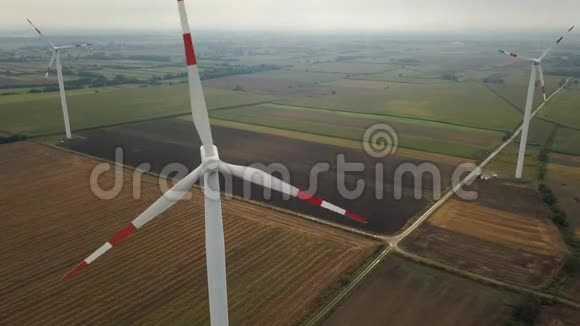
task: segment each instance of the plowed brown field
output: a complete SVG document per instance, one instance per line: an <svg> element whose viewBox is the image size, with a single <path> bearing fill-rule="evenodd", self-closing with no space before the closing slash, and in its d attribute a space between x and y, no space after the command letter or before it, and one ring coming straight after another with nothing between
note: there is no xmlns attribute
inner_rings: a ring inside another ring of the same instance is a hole
<svg viewBox="0 0 580 326"><path fill-rule="evenodd" d="M322 325L327 326L360 325L431 325L445 326L452 325L476 325L481 326L502 325L510 319L514 311L511 307L513 299L505 293L497 289L487 287L476 282L391 255L384 259Z"/></svg>
<svg viewBox="0 0 580 326"><path fill-rule="evenodd" d="M18 143L0 146L0 281L0 325L78 325L175 324L208 325L207 285L206 281L203 214L203 196L198 190L191 190L192 199L179 203L143 229L71 280L62 281L63 275L154 201L160 193L156 177L143 176L142 199L133 199L131 171L125 169L124 188L120 195L110 201L97 199L89 189L89 173L97 161L33 143ZM302 316L319 295L338 280L343 273L361 263L372 251L377 244L370 240L238 200L225 200L224 207L231 323L237 325L290 325ZM112 172L101 182L104 186L112 184Z"/></svg>

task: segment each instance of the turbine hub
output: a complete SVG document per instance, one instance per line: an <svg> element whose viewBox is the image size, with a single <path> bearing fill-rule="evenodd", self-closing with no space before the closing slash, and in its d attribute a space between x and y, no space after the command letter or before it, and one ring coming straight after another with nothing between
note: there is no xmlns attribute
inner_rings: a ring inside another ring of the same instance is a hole
<svg viewBox="0 0 580 326"><path fill-rule="evenodd" d="M207 155L203 145L202 147L201 145L200 151L202 160L202 166L203 166L205 170L216 170L218 169L221 162L218 151L218 149L215 145L211 145L213 146L213 154L211 155Z"/></svg>

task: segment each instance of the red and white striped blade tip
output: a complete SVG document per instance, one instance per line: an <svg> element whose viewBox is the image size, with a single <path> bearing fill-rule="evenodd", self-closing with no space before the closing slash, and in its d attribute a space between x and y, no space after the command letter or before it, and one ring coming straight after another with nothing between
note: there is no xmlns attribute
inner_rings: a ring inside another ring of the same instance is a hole
<svg viewBox="0 0 580 326"><path fill-rule="evenodd" d="M343 209L332 204L328 202L305 191L298 191L297 198L301 200L306 201L314 205L327 209L361 223L367 224L369 222L365 218L349 210Z"/></svg>
<svg viewBox="0 0 580 326"><path fill-rule="evenodd" d="M497 51L503 54L509 55L513 57L516 57L517 59L518 55L518 54L503 50L499 50Z"/></svg>
<svg viewBox="0 0 580 326"><path fill-rule="evenodd" d="M77 274L84 269L88 267L89 264L93 262L112 248L117 246L131 235L137 231L137 227L132 223L131 223L117 233L106 243L94 252L87 258L79 264L68 273L64 276L64 280L68 280Z"/></svg>
<svg viewBox="0 0 580 326"><path fill-rule="evenodd" d="M88 267L88 264L84 261L82 262L76 266L63 277L64 280L67 280L71 278L87 267Z"/></svg>
<svg viewBox="0 0 580 326"><path fill-rule="evenodd" d="M354 213L350 211L347 211L346 216L360 223L367 224L368 224L368 221L364 218L361 216Z"/></svg>

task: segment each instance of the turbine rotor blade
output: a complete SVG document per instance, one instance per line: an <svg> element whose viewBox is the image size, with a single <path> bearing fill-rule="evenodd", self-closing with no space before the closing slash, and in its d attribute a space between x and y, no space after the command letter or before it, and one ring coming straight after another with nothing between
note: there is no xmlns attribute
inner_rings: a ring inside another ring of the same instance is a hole
<svg viewBox="0 0 580 326"><path fill-rule="evenodd" d="M51 58L49 62L47 71L45 75L45 78L48 78L49 72L52 68L54 64L56 56L56 51L52 51L52 53Z"/></svg>
<svg viewBox="0 0 580 326"><path fill-rule="evenodd" d="M511 52L503 50L498 50L498 52L508 55L515 58L520 59L531 61L533 61L533 59L528 57L522 56L516 53Z"/></svg>
<svg viewBox="0 0 580 326"><path fill-rule="evenodd" d="M85 43L81 44L76 44L60 46L55 49L61 50L64 49L80 48L83 47L88 47L94 45L91 43Z"/></svg>
<svg viewBox="0 0 580 326"><path fill-rule="evenodd" d="M561 42L565 37L568 33L572 32L572 30L576 27L574 26L573 26L566 31L561 37L557 39L556 43L544 51L539 59L540 61L544 59L557 45L561 43Z"/></svg>
<svg viewBox="0 0 580 326"><path fill-rule="evenodd" d="M39 35L42 38L54 49L55 47L53 43L51 43L49 39L45 36L44 35L39 29L39 28L34 25L29 19L27 19L28 23L32 26Z"/></svg>
<svg viewBox="0 0 580 326"><path fill-rule="evenodd" d="M200 166L180 181L160 198L152 205L128 225L116 234L107 242L89 256L64 276L65 280L69 279L74 276L112 248L117 246L124 240L139 229L171 207L185 196L185 195L201 177L203 170Z"/></svg>
<svg viewBox="0 0 580 326"><path fill-rule="evenodd" d="M183 34L183 38L188 75L190 92L190 99L193 121L200 138L202 142L207 155L213 155L213 141L208 113L201 82L195 53L186 10L185 5L183 0L178 0L179 11Z"/></svg>
<svg viewBox="0 0 580 326"><path fill-rule="evenodd" d="M540 80L542 90L544 102L548 101L547 100L547 97L545 83L544 77L543 68L541 64L538 64L536 67Z"/></svg>
<svg viewBox="0 0 580 326"><path fill-rule="evenodd" d="M238 166L221 162L220 171L225 174L229 174L237 177L249 182L265 187L310 203L316 206L319 206L326 209L349 218L355 221L366 224L367 220L351 211L342 208L332 204L307 192L299 189L261 170L250 167Z"/></svg>

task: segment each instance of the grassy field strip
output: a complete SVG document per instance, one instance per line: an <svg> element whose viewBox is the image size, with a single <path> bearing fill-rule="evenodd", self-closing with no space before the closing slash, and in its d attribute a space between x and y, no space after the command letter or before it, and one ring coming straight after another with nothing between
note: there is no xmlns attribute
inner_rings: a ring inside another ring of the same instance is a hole
<svg viewBox="0 0 580 326"><path fill-rule="evenodd" d="M266 106L279 109L302 110L317 112L324 112L335 113L339 115L343 115L348 117L352 117L375 120L388 121L393 120L413 124L429 126L437 128L444 128L448 129L451 128L462 131L475 132L498 135L503 135L503 132L496 130L467 126L432 120L427 120L419 118L382 114L374 114L341 110L336 110L324 108L310 107L304 107L296 105L282 104L276 103L276 101L271 101Z"/></svg>
<svg viewBox="0 0 580 326"><path fill-rule="evenodd" d="M389 118L384 117L376 118L354 114L288 107L272 104L267 104L258 106L249 106L223 112L211 111L210 117L223 120L227 120L300 132L356 141L363 143L365 131L369 126L382 122L389 125L399 132L399 142L398 147L441 154L469 159L478 159L486 152L494 148L500 142L504 134L500 133L434 123L426 123L411 119Z"/></svg>
<svg viewBox="0 0 580 326"><path fill-rule="evenodd" d="M90 129L133 122L172 117L187 114L190 110L187 87L184 83L172 86L159 86L144 88L126 88L86 89L67 92L67 98L69 103L71 123L74 131ZM0 113L7 118L0 120L0 129L16 134L21 134L29 136L39 136L56 134L62 132L62 114L57 92L48 94L28 94L0 97ZM245 92L236 92L218 89L206 88L205 93L209 109L221 109L245 105L260 104L274 100L275 97Z"/></svg>
<svg viewBox="0 0 580 326"><path fill-rule="evenodd" d="M333 110L412 118L435 122L458 125L503 132L513 129L521 119L521 114L516 112L503 101L492 94L479 82L465 82L461 83L439 83L424 85L411 85L389 84L384 91L369 92L368 90L352 89L348 91L336 90L335 94L314 97L283 99L274 103L302 107L319 108Z"/></svg>
<svg viewBox="0 0 580 326"><path fill-rule="evenodd" d="M268 135L272 135L305 141L328 145L347 148L359 150L363 150L362 142L353 140L333 137L283 129L235 121L211 118L212 125L244 130L255 132ZM442 161L452 164L459 164L467 161L463 158L425 151L399 147L397 151L397 156L405 157L415 159ZM182 116L178 119L191 121L191 116Z"/></svg>
<svg viewBox="0 0 580 326"><path fill-rule="evenodd" d="M289 108L293 107L299 109L308 109L318 111L341 113L347 114L358 115L362 117L371 118L393 118L418 121L426 123L430 123L440 125L444 125L467 129L471 130L475 130L499 133L503 133L505 130L478 127L466 125L439 120L422 118L418 117L404 116L392 114L365 113L343 109L336 109L321 107L301 105L282 102L276 100L271 102L271 105L275 105L281 107L285 107Z"/></svg>

